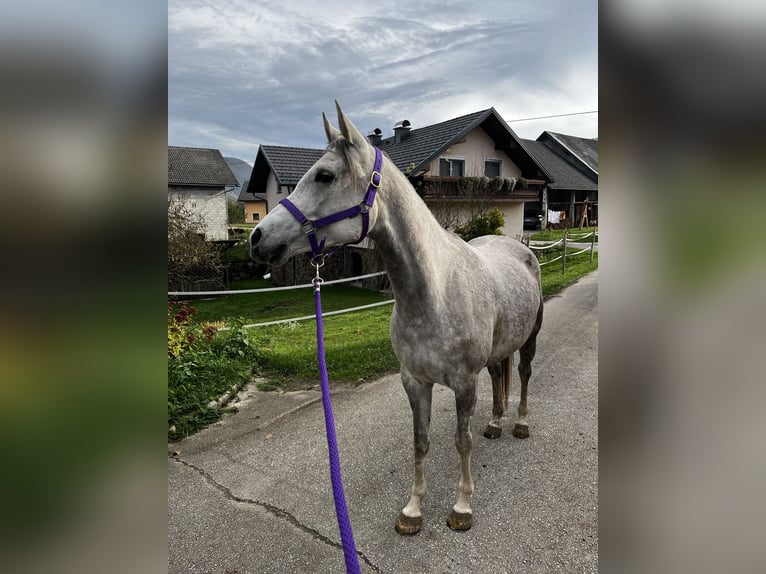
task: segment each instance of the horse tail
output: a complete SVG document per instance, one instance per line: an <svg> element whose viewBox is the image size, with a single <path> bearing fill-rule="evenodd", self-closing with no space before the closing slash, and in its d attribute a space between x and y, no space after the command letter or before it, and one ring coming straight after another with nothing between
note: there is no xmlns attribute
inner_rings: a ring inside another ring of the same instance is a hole
<svg viewBox="0 0 766 574"><path fill-rule="evenodd" d="M511 355L502 360L502 401L507 409L510 394L512 369L513 363L513 355Z"/></svg>

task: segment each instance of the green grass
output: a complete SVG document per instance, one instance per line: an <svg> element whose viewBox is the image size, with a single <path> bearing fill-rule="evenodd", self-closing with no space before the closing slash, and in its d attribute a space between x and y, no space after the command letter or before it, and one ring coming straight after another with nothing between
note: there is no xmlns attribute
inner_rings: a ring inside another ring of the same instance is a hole
<svg viewBox="0 0 766 574"><path fill-rule="evenodd" d="M193 304L198 310L196 317L198 321L221 321L228 322L235 318L244 318L247 324L264 322L314 314L314 300L311 288L241 295L231 295L214 299L194 301ZM341 285L326 285L322 289L322 304L324 312L363 305L390 299L389 295ZM270 281L256 279L231 282L231 290L271 287Z"/></svg>
<svg viewBox="0 0 766 574"><path fill-rule="evenodd" d="M367 310L324 318L325 348L328 368L333 382L357 382L362 379L368 380L400 369L389 339L389 329L392 304ZM302 321L258 329L268 342L263 351L263 364L259 374L268 378L283 381L318 382L316 347L316 326L314 321Z"/></svg>
<svg viewBox="0 0 766 574"><path fill-rule="evenodd" d="M557 241L563 238L564 230L562 229L552 229L548 230L540 231L531 235L529 239L537 241ZM597 227L585 227L581 229L575 228L570 228L567 235L578 237L582 237L582 236L598 229ZM592 238L588 237L582 240L582 242L590 242ZM598 236L596 236L596 243L598 243Z"/></svg>
<svg viewBox="0 0 766 574"><path fill-rule="evenodd" d="M587 251L579 255L573 257L567 256L566 267L566 271L563 275L561 272L561 260L556 261L547 265L541 266L541 277L543 296L547 298L573 283L583 276L598 268L598 252L594 251L593 263L590 263L590 253ZM550 254L546 254L541 260L541 263L548 260L552 259L561 254L561 250L552 249Z"/></svg>

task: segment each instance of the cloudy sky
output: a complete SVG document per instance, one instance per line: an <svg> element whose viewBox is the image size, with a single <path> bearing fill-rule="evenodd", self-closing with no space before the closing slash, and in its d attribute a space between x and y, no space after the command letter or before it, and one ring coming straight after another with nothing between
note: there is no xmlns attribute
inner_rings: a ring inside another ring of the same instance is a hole
<svg viewBox="0 0 766 574"><path fill-rule="evenodd" d="M168 96L168 143L172 145L219 148L224 154L253 162L259 144L313 147L326 145L320 114L324 110L335 124L334 102L335 98L363 134L377 127L388 137L397 121L409 119L414 129L493 106L521 137L535 139L544 129L585 137L598 136L598 113L520 122L515 119L598 110L597 0L495 0L473 2L460 0L392 0L344 2L337 0L170 0L168 6L169 77Z"/></svg>

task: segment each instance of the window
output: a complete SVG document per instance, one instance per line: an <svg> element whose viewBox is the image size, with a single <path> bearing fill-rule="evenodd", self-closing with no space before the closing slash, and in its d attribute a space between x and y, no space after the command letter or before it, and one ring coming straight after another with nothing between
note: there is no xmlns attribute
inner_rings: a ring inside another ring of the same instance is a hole
<svg viewBox="0 0 766 574"><path fill-rule="evenodd" d="M462 177L464 174L464 159L456 159L440 158L439 163L439 176L445 176Z"/></svg>
<svg viewBox="0 0 766 574"><path fill-rule="evenodd" d="M258 213L253 213L252 216L252 220L255 221L259 221L260 217L260 214Z"/></svg>
<svg viewBox="0 0 766 574"><path fill-rule="evenodd" d="M500 177L502 169L502 163L500 160L488 159L485 162L484 175L489 178Z"/></svg>

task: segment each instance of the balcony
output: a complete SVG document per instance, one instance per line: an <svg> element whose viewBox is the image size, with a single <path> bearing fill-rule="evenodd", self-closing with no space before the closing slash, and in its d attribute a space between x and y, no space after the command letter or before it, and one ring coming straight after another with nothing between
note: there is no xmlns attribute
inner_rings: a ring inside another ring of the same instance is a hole
<svg viewBox="0 0 766 574"><path fill-rule="evenodd" d="M523 187L521 181L516 181L515 186L511 179L478 177L426 176L416 179L413 183L420 196L425 200L467 201L480 199L484 201L535 201L540 199L539 192L545 184L545 180L526 180L526 187Z"/></svg>

